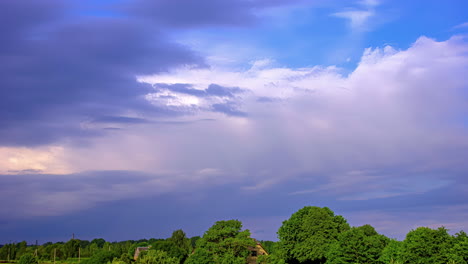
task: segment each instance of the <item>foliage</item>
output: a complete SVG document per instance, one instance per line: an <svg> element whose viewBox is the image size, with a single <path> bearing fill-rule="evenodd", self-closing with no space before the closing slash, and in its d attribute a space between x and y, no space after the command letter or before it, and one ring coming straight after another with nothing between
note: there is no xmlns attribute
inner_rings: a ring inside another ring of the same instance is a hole
<svg viewBox="0 0 468 264"><path fill-rule="evenodd" d="M214 255L206 249L204 248L196 248L194 254L190 255L188 259L186 260L185 264L214 264L216 263L214 257Z"/></svg>
<svg viewBox="0 0 468 264"><path fill-rule="evenodd" d="M280 257L274 254L272 255L261 255L257 257L257 263L260 264L285 264L286 262Z"/></svg>
<svg viewBox="0 0 468 264"><path fill-rule="evenodd" d="M467 264L468 262L468 237L466 233L462 231L454 235L453 240L452 246L448 253L448 258L451 262L459 264Z"/></svg>
<svg viewBox="0 0 468 264"><path fill-rule="evenodd" d="M18 264L38 264L38 261L36 257L29 253L27 254L25 254L20 257Z"/></svg>
<svg viewBox="0 0 468 264"><path fill-rule="evenodd" d="M187 255L191 250L191 246L190 241L186 236L185 232L183 230L179 229L180 230L175 230L172 234L171 238L169 238L169 241L173 242L176 246L187 252Z"/></svg>
<svg viewBox="0 0 468 264"><path fill-rule="evenodd" d="M197 241L197 247L193 255L188 258L187 263L245 263L245 261L250 252L248 248L256 246L254 240L250 238L250 232L247 230L242 231L242 223L237 220L229 220L227 221L218 221L206 231L202 238Z"/></svg>
<svg viewBox="0 0 468 264"><path fill-rule="evenodd" d="M354 227L349 230L344 232L339 235L338 240L333 243L327 254L327 264L334 264L357 263L363 264L380 263L379 258L382 251L388 243L389 239L386 237L377 233L373 227L369 225L365 225L360 227Z"/></svg>
<svg viewBox="0 0 468 264"><path fill-rule="evenodd" d="M264 240L260 240L262 241L259 241L263 247L267 252L269 254L274 254L276 250L277 244L277 242Z"/></svg>
<svg viewBox="0 0 468 264"><path fill-rule="evenodd" d="M118 257L115 252L102 250L97 253L90 258L82 261L81 264L101 264L113 261L114 259Z"/></svg>
<svg viewBox="0 0 468 264"><path fill-rule="evenodd" d="M111 263L107 262L109 263L107 264L128 264L125 262L119 258L114 258L112 262Z"/></svg>
<svg viewBox="0 0 468 264"><path fill-rule="evenodd" d="M74 258L78 257L78 253L80 245L80 241L77 239L71 239L63 245L64 255L65 259L70 258Z"/></svg>
<svg viewBox="0 0 468 264"><path fill-rule="evenodd" d="M313 206L307 206L294 213L289 220L284 221L278 232L278 236L280 240L279 245L279 253L283 257L287 263L325 263L326 259L326 253L328 252L330 245L338 239L339 234L350 229L346 220L341 215L334 215L333 211L326 207L322 208Z"/></svg>
<svg viewBox="0 0 468 264"><path fill-rule="evenodd" d="M187 251L177 246L173 241L167 240L160 240L153 243L151 249L153 250L157 250L167 252L168 256L177 258L181 263L186 259L188 255Z"/></svg>
<svg viewBox="0 0 468 264"><path fill-rule="evenodd" d="M133 261L133 256L129 256L128 253L122 253L119 259L122 262L126 264L131 264Z"/></svg>
<svg viewBox="0 0 468 264"><path fill-rule="evenodd" d="M402 263L401 253L402 249L402 246L403 242L392 239L391 239L383 250L379 259L382 263L392 263L390 264Z"/></svg>
<svg viewBox="0 0 468 264"><path fill-rule="evenodd" d="M91 244L94 244L98 246L96 247L103 248L104 245L106 241L102 238L96 238L98 239L93 239L91 242Z"/></svg>
<svg viewBox="0 0 468 264"><path fill-rule="evenodd" d="M202 237L198 236L193 236L195 237L191 237L190 240L191 247L192 249L196 247L196 242Z"/></svg>
<svg viewBox="0 0 468 264"><path fill-rule="evenodd" d="M448 262L448 253L450 246L450 242L451 238L444 226L437 229L431 229L427 227L420 227L409 232L403 242L402 253L402 259L404 263L433 264L444 264Z"/></svg>
<svg viewBox="0 0 468 264"><path fill-rule="evenodd" d="M137 259L137 264L179 264L179 259L178 259L174 257L170 257L165 251L157 250L148 250L145 254Z"/></svg>

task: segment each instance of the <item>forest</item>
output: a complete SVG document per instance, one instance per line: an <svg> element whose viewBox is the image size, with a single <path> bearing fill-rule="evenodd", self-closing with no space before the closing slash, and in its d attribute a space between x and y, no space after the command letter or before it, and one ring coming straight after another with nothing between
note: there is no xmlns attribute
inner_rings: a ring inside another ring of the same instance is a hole
<svg viewBox="0 0 468 264"><path fill-rule="evenodd" d="M1 263L35 264L69 263L92 264L216 264L268 263L275 264L287 263L334 264L350 263L357 264L405 264L409 263L428 264L468 264L468 235L462 230L452 236L444 226L436 229L420 227L408 232L404 240L391 239L379 233L369 224L352 228L343 216L337 215L327 207L306 206L293 214L289 219L284 221L277 232L278 241L256 241L247 229L243 229L242 223L237 220L225 220L216 222L201 236L187 237L183 230L175 230L168 239L147 239L112 242L99 238L88 241L73 238L66 242L48 242L41 245L28 245L26 241L1 245L0 256ZM259 244L268 254L256 254L255 249ZM136 257L135 251L141 251Z"/></svg>

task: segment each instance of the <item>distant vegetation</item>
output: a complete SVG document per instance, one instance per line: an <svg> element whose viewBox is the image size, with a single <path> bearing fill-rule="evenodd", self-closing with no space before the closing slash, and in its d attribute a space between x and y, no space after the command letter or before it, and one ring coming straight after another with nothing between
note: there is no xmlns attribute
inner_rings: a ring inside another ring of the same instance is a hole
<svg viewBox="0 0 468 264"><path fill-rule="evenodd" d="M350 227L346 219L327 208L309 207L302 208L285 221L278 231L279 242L267 241L259 241L269 254L256 257L254 261L267 264L297 264L301 263L318 264L343 264L347 263L372 264L468 264L468 235L462 231L452 236L443 226L437 229L422 227L410 231L403 241L394 240L376 232L371 225L356 227ZM61 242L55 243L48 242L42 245L29 245L25 242L3 245L0 249L0 259L4 262L23 264L63 263L98 264L241 264L253 261L249 256L257 243L250 237L250 230L242 230L242 224L239 220L217 221L200 237L187 238L185 233L181 230L174 231L171 237L166 239L147 239L116 242L108 242L101 238L90 241L76 239L72 239L65 243ZM134 254L137 247L149 247L148 251L143 251L135 261Z"/></svg>

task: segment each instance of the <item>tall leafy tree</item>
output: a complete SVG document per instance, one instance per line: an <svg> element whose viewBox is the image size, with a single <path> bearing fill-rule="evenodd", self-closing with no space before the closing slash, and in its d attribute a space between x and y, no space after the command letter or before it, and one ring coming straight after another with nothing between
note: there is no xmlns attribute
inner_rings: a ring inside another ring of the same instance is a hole
<svg viewBox="0 0 468 264"><path fill-rule="evenodd" d="M444 264L448 262L448 255L451 244L451 237L445 228L441 227L437 229L433 229L426 227L420 227L409 232L403 242L402 251L402 259L404 263L431 264Z"/></svg>
<svg viewBox="0 0 468 264"><path fill-rule="evenodd" d="M279 243L278 247L279 253L283 256L287 263L308 263L321 264L326 262L326 255L332 243L338 240L339 234L350 229L350 227L345 218L339 215L335 215L333 211L326 207L322 208L313 206L306 206L293 214L289 219L285 221L278 231Z"/></svg>
<svg viewBox="0 0 468 264"><path fill-rule="evenodd" d="M386 237L377 233L373 227L369 225L365 225L360 227L354 227L347 231L340 234L337 241L333 243L327 255L327 264L338 264L355 263L366 264L383 263L379 259L383 250L390 240Z"/></svg>
<svg viewBox="0 0 468 264"><path fill-rule="evenodd" d="M193 255L188 258L186 263L197 263L201 264L210 263L245 263L247 257L250 253L249 248L255 246L254 240L250 238L250 230L242 230L242 223L237 220L228 220L226 221L218 221L204 233L203 237L197 241L197 247Z"/></svg>
<svg viewBox="0 0 468 264"><path fill-rule="evenodd" d="M185 251L188 254L191 250L191 245L190 241L186 236L186 235L184 231L180 229L178 229L173 232L171 237L168 240L172 242L178 247Z"/></svg>
<svg viewBox="0 0 468 264"><path fill-rule="evenodd" d="M78 257L78 253L80 245L80 240L76 239L71 239L63 245L64 255L65 253L65 258L73 258Z"/></svg>

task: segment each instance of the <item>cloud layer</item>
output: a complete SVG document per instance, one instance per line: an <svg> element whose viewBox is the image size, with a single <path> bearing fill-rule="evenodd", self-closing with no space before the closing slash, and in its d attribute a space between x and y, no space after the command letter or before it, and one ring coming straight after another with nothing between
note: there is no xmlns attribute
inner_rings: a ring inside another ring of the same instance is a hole
<svg viewBox="0 0 468 264"><path fill-rule="evenodd" d="M59 0L31 1L28 8L16 0L0 1L0 27L5 40L0 45L0 199L11 201L1 205L0 222L6 223L0 233L17 240L15 232L22 233L21 223L38 220L37 228L92 215L94 220L105 219L108 213L122 218L114 223L119 228L135 224L125 213L156 219L162 214L174 219L194 219L186 226L194 236L203 231L200 223L208 224L220 218L241 218L258 238L274 239L276 228L294 211L305 205L328 206L347 217L352 224L374 224L379 231L401 238L415 223L430 226L445 225L456 230L466 228L467 187L468 117L468 43L465 35L457 35L443 41L420 36L407 50L387 46L365 49L356 67L350 71L337 66L290 67L270 59L252 60L247 68L207 59L191 48L176 41L173 32L220 26L233 29L261 24L262 12L286 5L286 1L198 1L197 5L185 0L182 9L176 9L173 1L126 1L111 5L88 2L77 4ZM335 16L350 19L352 27L363 27L378 5L378 1L362 1L358 5L361 9L334 12ZM93 223L86 220L80 227L84 233ZM174 227L169 221L159 220L162 228Z"/></svg>

